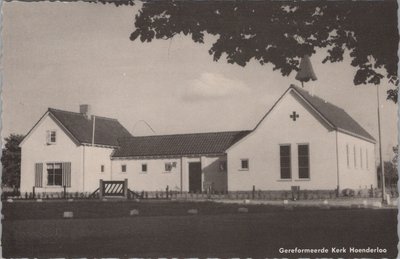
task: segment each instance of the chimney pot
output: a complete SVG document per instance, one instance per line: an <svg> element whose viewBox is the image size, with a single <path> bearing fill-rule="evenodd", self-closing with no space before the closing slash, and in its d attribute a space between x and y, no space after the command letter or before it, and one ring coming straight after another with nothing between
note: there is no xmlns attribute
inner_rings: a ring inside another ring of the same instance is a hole
<svg viewBox="0 0 400 259"><path fill-rule="evenodd" d="M91 112L90 105L86 104L82 104L81 106L80 104L80 113L84 115L86 118L90 118L91 116Z"/></svg>

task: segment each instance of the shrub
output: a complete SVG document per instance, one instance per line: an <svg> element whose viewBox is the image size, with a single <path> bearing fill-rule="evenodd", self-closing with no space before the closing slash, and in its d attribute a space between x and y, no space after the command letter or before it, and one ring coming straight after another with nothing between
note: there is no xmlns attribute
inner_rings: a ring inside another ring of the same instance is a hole
<svg viewBox="0 0 400 259"><path fill-rule="evenodd" d="M355 195L355 191L353 189L347 188L348 189L343 189L342 191L342 195L346 197L354 197Z"/></svg>

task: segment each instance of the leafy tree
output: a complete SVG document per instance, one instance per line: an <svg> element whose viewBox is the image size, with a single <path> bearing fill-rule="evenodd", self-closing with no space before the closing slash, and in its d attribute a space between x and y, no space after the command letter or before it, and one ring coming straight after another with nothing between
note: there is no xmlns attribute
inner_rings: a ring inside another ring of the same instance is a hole
<svg viewBox="0 0 400 259"><path fill-rule="evenodd" d="M385 179L385 186L390 187L397 188L398 176L398 145L392 148L394 153L391 161L384 161ZM381 166L379 165L377 170L378 176L378 180L380 183L381 179Z"/></svg>
<svg viewBox="0 0 400 259"><path fill-rule="evenodd" d="M19 188L20 184L21 159L21 150L19 145L24 137L23 135L11 134L9 137L5 138L5 145L2 151L2 155L1 159L2 165L2 184L6 185L10 187L15 187Z"/></svg>
<svg viewBox="0 0 400 259"><path fill-rule="evenodd" d="M355 85L371 83L379 85L385 76L390 83L396 87L388 91L388 99L397 102L397 66L398 60L397 53L399 38L397 27L397 1L298 1L294 2L265 0L266 1L180 1L168 0L166 1L148 1L144 2L135 21L136 28L130 36L131 40L139 39L143 42L150 42L155 39L168 39L180 34L189 35L195 43L203 43L206 33L218 36L209 51L215 61L225 58L230 63L244 66L252 59L257 61L261 64L271 63L274 70L279 70L283 76L287 76L294 70L298 70L300 58L306 55L312 55L319 48L327 48L327 55L323 62L341 62L346 49L350 55L351 65L358 68L353 80Z"/></svg>

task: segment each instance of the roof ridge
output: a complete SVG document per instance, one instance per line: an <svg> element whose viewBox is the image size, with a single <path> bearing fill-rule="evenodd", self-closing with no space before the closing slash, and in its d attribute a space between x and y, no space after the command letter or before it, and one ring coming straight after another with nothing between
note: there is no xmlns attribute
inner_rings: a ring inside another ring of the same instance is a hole
<svg viewBox="0 0 400 259"><path fill-rule="evenodd" d="M61 112L68 113L76 115L83 115L83 114L79 112L75 112L71 111L63 110L55 108L48 107L48 111L52 112L50 111L56 111ZM118 119L114 118L107 117L95 115L92 116L96 116L94 117L104 119L118 121L119 123Z"/></svg>
<svg viewBox="0 0 400 259"><path fill-rule="evenodd" d="M339 106L336 105L323 98L318 95L313 95L308 91L305 89L299 87L299 86L292 84L291 83L290 88L292 88L301 92L303 92L307 94L312 98L320 99L321 100L326 103L328 103L344 111L344 109Z"/></svg>
<svg viewBox="0 0 400 259"><path fill-rule="evenodd" d="M139 136L125 137L119 139L127 139L140 138L153 137L157 137L176 136L182 136L197 135L216 134L231 133L250 132L253 130L239 130L237 131L228 131L210 132L191 133L183 133L179 134L179 133L175 134L171 134L155 135L143 136Z"/></svg>

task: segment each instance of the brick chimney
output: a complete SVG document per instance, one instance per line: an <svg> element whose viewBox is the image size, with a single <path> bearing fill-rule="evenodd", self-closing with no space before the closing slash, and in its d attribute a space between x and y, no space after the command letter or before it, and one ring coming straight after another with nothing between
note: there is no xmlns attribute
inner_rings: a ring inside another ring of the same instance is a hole
<svg viewBox="0 0 400 259"><path fill-rule="evenodd" d="M90 119L91 117L91 109L90 105L86 104L81 104L79 108L80 108L80 113L84 115L87 119Z"/></svg>

